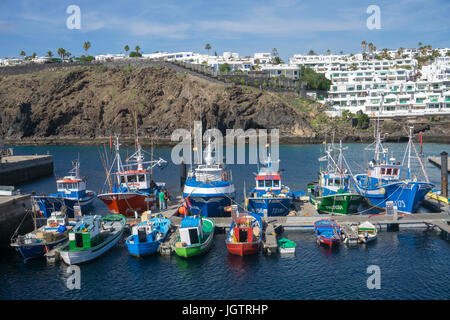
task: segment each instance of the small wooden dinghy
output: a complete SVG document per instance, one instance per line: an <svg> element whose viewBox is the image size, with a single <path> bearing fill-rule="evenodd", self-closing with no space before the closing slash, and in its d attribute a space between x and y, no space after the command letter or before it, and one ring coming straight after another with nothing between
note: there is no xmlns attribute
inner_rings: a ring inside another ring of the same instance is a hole
<svg viewBox="0 0 450 320"><path fill-rule="evenodd" d="M314 227L318 243L327 245L331 247L339 244L342 238L339 224L333 220L323 219L315 222Z"/></svg>
<svg viewBox="0 0 450 320"><path fill-rule="evenodd" d="M365 222L358 224L360 225L352 226L352 227L358 235L359 241L361 243L368 243L375 240L377 237L377 229L371 222L367 221Z"/></svg>
<svg viewBox="0 0 450 320"><path fill-rule="evenodd" d="M295 253L296 243L293 241L286 238L281 238L283 239L279 239L278 242L277 242L280 253Z"/></svg>

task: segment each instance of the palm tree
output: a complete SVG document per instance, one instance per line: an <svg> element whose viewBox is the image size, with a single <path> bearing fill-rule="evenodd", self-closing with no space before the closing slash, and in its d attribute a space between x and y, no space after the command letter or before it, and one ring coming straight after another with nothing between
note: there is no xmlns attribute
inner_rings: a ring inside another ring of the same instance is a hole
<svg viewBox="0 0 450 320"><path fill-rule="evenodd" d="M369 43L368 45L369 49L369 52L371 55L374 49L373 43Z"/></svg>
<svg viewBox="0 0 450 320"><path fill-rule="evenodd" d="M126 52L127 53L130 49L128 45L125 45L124 49Z"/></svg>
<svg viewBox="0 0 450 320"><path fill-rule="evenodd" d="M135 47L135 50L138 54L140 49L141 49L138 45Z"/></svg>
<svg viewBox="0 0 450 320"><path fill-rule="evenodd" d="M36 58L37 54L34 52L32 55L32 59Z"/></svg>
<svg viewBox="0 0 450 320"><path fill-rule="evenodd" d="M66 50L62 48L59 48L57 51L58 55L62 58L61 59L63 63L64 57L66 54Z"/></svg>
<svg viewBox="0 0 450 320"><path fill-rule="evenodd" d="M50 57L50 59L53 55L52 51L49 50L47 53L47 57Z"/></svg>
<svg viewBox="0 0 450 320"><path fill-rule="evenodd" d="M86 56L90 56L88 55L88 51L91 46L90 42L88 41L84 42L84 43L83 47L86 52Z"/></svg>
<svg viewBox="0 0 450 320"><path fill-rule="evenodd" d="M25 55L26 57L26 53L23 51L21 51L20 54L20 56L24 57Z"/></svg>
<svg viewBox="0 0 450 320"><path fill-rule="evenodd" d="M366 52L367 43L364 39L361 43L363 51L364 52Z"/></svg>
<svg viewBox="0 0 450 320"><path fill-rule="evenodd" d="M314 50L311 50L307 53L310 55L315 55L315 54Z"/></svg>
<svg viewBox="0 0 450 320"><path fill-rule="evenodd" d="M343 51L341 49L340 54L341 55L343 55Z"/></svg>
<svg viewBox="0 0 450 320"><path fill-rule="evenodd" d="M329 48L327 51L328 56L329 55L330 55L331 52Z"/></svg>
<svg viewBox="0 0 450 320"><path fill-rule="evenodd" d="M418 45L419 49L422 45L422 42L419 42Z"/></svg>
<svg viewBox="0 0 450 320"><path fill-rule="evenodd" d="M208 42L205 47L206 50L208 50L208 55L209 57L209 52L211 48L211 46Z"/></svg>

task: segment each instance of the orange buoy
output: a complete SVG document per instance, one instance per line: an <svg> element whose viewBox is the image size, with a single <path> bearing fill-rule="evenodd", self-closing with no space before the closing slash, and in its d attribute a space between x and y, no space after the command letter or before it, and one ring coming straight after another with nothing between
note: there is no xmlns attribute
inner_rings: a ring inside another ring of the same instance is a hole
<svg viewBox="0 0 450 320"><path fill-rule="evenodd" d="M178 211L180 215L184 215L186 210L187 209L183 206L179 207Z"/></svg>
<svg viewBox="0 0 450 320"><path fill-rule="evenodd" d="M232 207L230 206L226 206L228 207L224 207L224 211L227 212L231 212L232 211Z"/></svg>

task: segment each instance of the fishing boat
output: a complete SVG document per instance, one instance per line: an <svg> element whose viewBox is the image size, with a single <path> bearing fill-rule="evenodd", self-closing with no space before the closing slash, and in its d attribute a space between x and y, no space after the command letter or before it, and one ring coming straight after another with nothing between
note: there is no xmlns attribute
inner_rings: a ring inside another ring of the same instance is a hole
<svg viewBox="0 0 450 320"><path fill-rule="evenodd" d="M319 158L319 161L326 161L327 165L326 169L319 172L318 182L308 183L308 192L311 202L320 213L343 215L356 213L364 197L356 192L352 192L350 188L350 183L352 177L345 165L346 161L343 155L343 149L341 141L338 150L340 151L336 162L332 155L333 148L325 148L326 156Z"/></svg>
<svg viewBox="0 0 450 320"><path fill-rule="evenodd" d="M60 211L63 205L67 208L66 214L70 217L74 217L74 206L79 206L83 214L88 212L91 208L96 195L95 191L86 190L86 184L87 178L83 177L80 177L80 164L79 160L75 160L72 162L73 168L69 171L68 175L56 180L57 188L57 193L48 195L32 196L32 198L38 206L40 213L43 217L48 218L53 211Z"/></svg>
<svg viewBox="0 0 450 320"><path fill-rule="evenodd" d="M315 221L314 226L316 237L318 243L327 245L331 247L339 244L342 238L339 224L333 220L325 219Z"/></svg>
<svg viewBox="0 0 450 320"><path fill-rule="evenodd" d="M43 256L47 252L51 250L55 247L67 241L67 230L71 228L68 223L67 216L63 213L53 211L47 220L45 225L25 235L20 235L12 238L11 247L15 248L22 256L26 260Z"/></svg>
<svg viewBox="0 0 450 320"><path fill-rule="evenodd" d="M195 214L200 214L204 217L230 216L230 213L225 211L225 208L231 205L235 195L235 188L232 179L231 171L227 172L222 164L216 162L210 139L205 149L204 164L198 165L195 169L191 168L188 172L183 191L183 196L190 205L190 210Z"/></svg>
<svg viewBox="0 0 450 320"><path fill-rule="evenodd" d="M359 242L362 243L368 243L374 241L377 237L377 228L371 222L367 221L364 222L356 225L351 225L351 228L358 234Z"/></svg>
<svg viewBox="0 0 450 320"><path fill-rule="evenodd" d="M386 209L386 201L393 201L399 212L410 214L416 211L434 185L430 183L422 162L412 141L412 127L410 127L408 143L404 154L402 163L398 162L394 157L388 157L388 149L383 146L381 142L381 134L378 124L376 137L376 141L365 149L368 150L373 150L368 148L374 144L375 158L369 162L368 172L363 174L357 174L355 177L355 186L358 192L365 197L371 206L383 209ZM411 152L413 148L416 154L416 158L420 163L425 180L421 180L411 172ZM405 163L405 158L407 162L406 178L401 178L401 174Z"/></svg>
<svg viewBox="0 0 450 320"><path fill-rule="evenodd" d="M117 214L102 216L98 215L90 216L83 216L69 232L69 242L58 250L61 257L66 264L70 265L84 263L92 260L102 255L112 248L119 240L123 233L125 225L127 221L123 215Z"/></svg>
<svg viewBox="0 0 450 320"><path fill-rule="evenodd" d="M140 222L137 226L133 226L132 230L132 234L127 238L126 243L130 255L138 257L143 257L157 252L161 243L165 240L169 231L171 226L171 222L169 219L161 218L153 218L146 221Z"/></svg>
<svg viewBox="0 0 450 320"><path fill-rule="evenodd" d="M163 168L167 165L167 161L160 158L158 160L144 161L143 151L138 138L135 141L137 151L126 159L126 165L122 162L119 151L120 145L118 136L116 136L115 147L116 154L111 166L107 174L102 193L98 195L98 199L102 200L112 214L121 214L127 216L135 216L136 213L140 214L146 210L155 210L158 202L157 195L164 184L155 183L152 179L152 168L156 166ZM148 168L143 168L146 163ZM116 168L114 173L114 167Z"/></svg>
<svg viewBox="0 0 450 320"><path fill-rule="evenodd" d="M237 210L237 205L233 205L232 211L233 209L232 217L233 217L230 228L225 241L229 253L242 256L258 253L262 240L262 231L263 225L261 216L253 213L245 213L239 214Z"/></svg>
<svg viewBox="0 0 450 320"><path fill-rule="evenodd" d="M283 185L281 179L281 175L278 169L278 162L276 168L274 166L269 152L267 159L258 172L255 179L256 185L250 192L246 200L246 204L248 201L248 209L262 216L284 216L289 213L293 199L293 194L288 186Z"/></svg>
<svg viewBox="0 0 450 320"><path fill-rule="evenodd" d="M286 238L282 238L277 241L278 248L281 254L282 253L295 253L296 243L293 241Z"/></svg>
<svg viewBox="0 0 450 320"><path fill-rule="evenodd" d="M215 227L214 221L209 218L195 215L184 217L181 222L181 225L178 231L178 235L175 241L172 245L172 248L177 255L181 257L187 258L203 254L212 246Z"/></svg>

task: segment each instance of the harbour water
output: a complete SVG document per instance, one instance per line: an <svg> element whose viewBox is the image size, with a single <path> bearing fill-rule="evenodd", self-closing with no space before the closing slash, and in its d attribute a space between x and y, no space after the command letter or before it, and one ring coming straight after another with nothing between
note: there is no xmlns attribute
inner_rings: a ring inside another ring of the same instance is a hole
<svg viewBox="0 0 450 320"><path fill-rule="evenodd" d="M69 290L66 285L68 277L67 266L60 262L49 266L44 259L32 260L25 263L15 251L2 252L0 266L0 299L447 299L450 295L450 243L439 236L436 231L421 229L406 229L399 232L380 232L377 240L367 245L349 246L341 245L336 250L317 246L312 231L288 231L283 235L297 243L296 254L289 256L267 256L261 253L257 256L239 257L229 255L226 250L224 234L216 234L213 247L206 255L187 260L174 256L154 256L139 260L129 256L124 240L104 256L90 263L81 266L81 289ZM43 146L39 147L14 147L15 154L41 154L49 152L53 156L56 177L65 174L71 167L71 161L79 156L81 164L81 176L88 176L88 189L98 192L104 183L105 173L99 155L103 148L92 146ZM290 186L292 190L306 190L307 183L316 179L319 166L317 159L322 155L322 145L280 146L280 168L284 169L283 183ZM253 185L257 165L230 165L236 189L237 201L242 203L244 184L248 192ZM349 143L345 155L354 172L365 172L365 162L371 159L372 153L363 152L365 145ZM172 193L179 193L179 167L170 162L164 170L154 169L154 181L165 181ZM49 193L56 191L55 178L50 176L19 187L24 192ZM381 289L368 289L367 281L371 274L366 271L371 264L380 267ZM450 144L424 144L424 157L450 150ZM440 170L425 160L424 163L431 182L440 187ZM405 144L391 144L390 148L398 160L402 160ZM171 147L162 147L155 150L155 156L170 160ZM108 211L100 200L94 202L96 214L104 214ZM122 148L123 156L132 155L133 149ZM419 172L420 166L414 162L414 171Z"/></svg>

